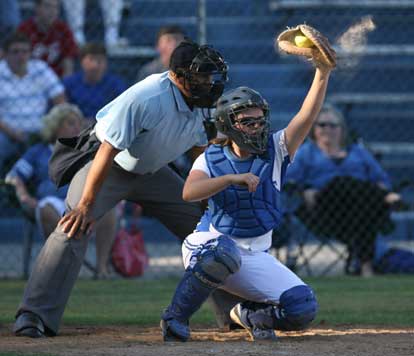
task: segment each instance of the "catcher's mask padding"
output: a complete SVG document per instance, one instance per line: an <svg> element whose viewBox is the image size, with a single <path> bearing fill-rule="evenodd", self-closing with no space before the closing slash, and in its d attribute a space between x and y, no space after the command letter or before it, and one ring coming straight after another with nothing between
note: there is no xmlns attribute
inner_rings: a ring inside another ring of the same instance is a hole
<svg viewBox="0 0 414 356"><path fill-rule="evenodd" d="M215 123L217 130L231 138L239 147L248 152L255 154L262 154L266 151L267 147L270 124L269 119L269 106L265 99L256 91L247 87L240 87L227 92L218 100L216 110L214 115ZM263 116L259 117L246 117L242 119L244 126L260 126L254 130L241 130L236 119L238 114L250 108L260 108L263 112Z"/></svg>

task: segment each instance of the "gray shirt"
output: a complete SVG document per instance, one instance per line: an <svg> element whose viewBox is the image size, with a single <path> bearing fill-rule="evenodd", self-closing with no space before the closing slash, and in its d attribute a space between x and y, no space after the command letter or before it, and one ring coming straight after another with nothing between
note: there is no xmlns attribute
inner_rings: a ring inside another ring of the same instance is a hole
<svg viewBox="0 0 414 356"><path fill-rule="evenodd" d="M207 144L207 139L203 124L203 117L201 109L190 110L178 89L170 79L167 72L152 75L134 85L100 110L97 114L96 135L101 142L106 141L116 148L122 151L115 157L115 161L123 168L128 171L139 174L153 173L178 157L194 146L203 146Z"/></svg>
<svg viewBox="0 0 414 356"><path fill-rule="evenodd" d="M162 63L160 58L159 57L146 64L139 70L137 77L137 82L142 80L146 78L148 76L152 74L159 73L161 73L169 69L162 64Z"/></svg>

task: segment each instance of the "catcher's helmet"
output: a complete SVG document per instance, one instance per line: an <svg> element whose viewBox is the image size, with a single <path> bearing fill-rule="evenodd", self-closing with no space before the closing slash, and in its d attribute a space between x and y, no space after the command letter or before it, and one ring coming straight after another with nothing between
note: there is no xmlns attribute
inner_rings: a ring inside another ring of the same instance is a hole
<svg viewBox="0 0 414 356"><path fill-rule="evenodd" d="M239 147L253 154L262 154L266 151L270 127L269 110L269 106L265 99L256 91L247 87L239 87L225 93L217 102L217 108L214 114L216 129L231 138ZM242 122L237 119L239 114L249 108L260 108L263 112L263 116L257 117L243 117Z"/></svg>
<svg viewBox="0 0 414 356"><path fill-rule="evenodd" d="M170 65L170 69L174 71L178 76L184 77L184 86L189 90L193 104L198 107L205 108L212 108L217 100L223 93L225 83L227 80L227 74L228 68L221 54L210 46L206 45L200 46L194 42L184 41L175 49L171 57Z"/></svg>

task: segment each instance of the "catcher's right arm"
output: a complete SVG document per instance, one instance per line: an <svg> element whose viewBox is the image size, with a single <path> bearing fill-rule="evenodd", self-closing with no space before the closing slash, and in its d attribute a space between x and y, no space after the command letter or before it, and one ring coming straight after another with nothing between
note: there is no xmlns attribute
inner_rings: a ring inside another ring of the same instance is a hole
<svg viewBox="0 0 414 356"><path fill-rule="evenodd" d="M334 50L331 46L327 38L314 28L305 24L301 24L293 28L289 28L281 33L277 38L276 41L280 50L289 54L303 56L311 59L317 67L322 65L333 69L336 65L336 54ZM307 47L298 47L295 42L295 36L304 36L312 42L313 46Z"/></svg>

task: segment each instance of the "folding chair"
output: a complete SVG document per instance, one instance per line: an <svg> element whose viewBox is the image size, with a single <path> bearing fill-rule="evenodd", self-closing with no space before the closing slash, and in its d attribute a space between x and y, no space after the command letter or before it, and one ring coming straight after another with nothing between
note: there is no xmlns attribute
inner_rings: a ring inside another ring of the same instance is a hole
<svg viewBox="0 0 414 356"><path fill-rule="evenodd" d="M36 222L34 214L30 212L22 206L17 198L14 186L5 182L4 180L0 180L0 197L1 203L7 211L15 210L15 214L22 219L23 240L22 241L22 263L23 279L27 279L29 276L30 265L32 260L33 248L38 232L38 228ZM95 266L85 259L83 263L88 270L92 272L96 276L97 274L97 270Z"/></svg>
<svg viewBox="0 0 414 356"><path fill-rule="evenodd" d="M295 212L302 202L301 193L296 185L292 184L287 184L284 188L283 200L284 212L284 218L282 226L280 230L274 232L273 241L273 245L278 251L282 246L286 247L286 266L294 271L303 271L309 276L313 276L318 275L322 276L331 273L336 267L347 259L347 251L340 247L342 245L337 240L315 235L295 216ZM323 253L329 253L334 259L317 272L315 271L314 262Z"/></svg>

